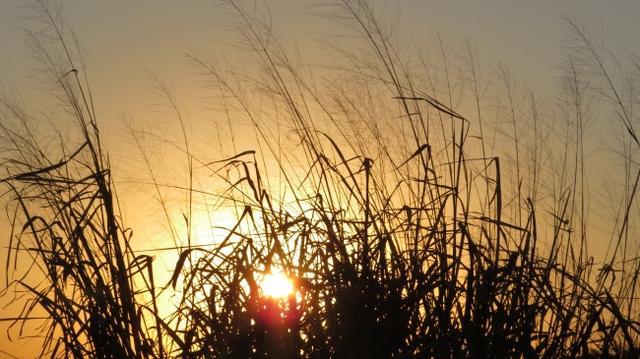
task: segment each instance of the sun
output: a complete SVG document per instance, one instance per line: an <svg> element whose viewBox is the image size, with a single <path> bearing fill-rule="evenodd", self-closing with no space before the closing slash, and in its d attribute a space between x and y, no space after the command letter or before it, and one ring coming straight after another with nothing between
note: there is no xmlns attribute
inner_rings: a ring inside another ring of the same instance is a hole
<svg viewBox="0 0 640 359"><path fill-rule="evenodd" d="M283 299L293 294L294 290L294 286L292 281L287 275L282 272L278 271L271 271L273 272L266 273L261 283L260 284L260 288L264 296L269 297L276 299Z"/></svg>

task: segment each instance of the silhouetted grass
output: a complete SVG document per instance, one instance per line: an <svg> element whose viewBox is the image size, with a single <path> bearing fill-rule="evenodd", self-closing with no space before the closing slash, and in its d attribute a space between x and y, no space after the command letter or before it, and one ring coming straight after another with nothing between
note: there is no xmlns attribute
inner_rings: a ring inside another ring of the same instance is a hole
<svg viewBox="0 0 640 359"><path fill-rule="evenodd" d="M453 86L445 80L444 102L415 82L374 12L365 1L345 1L337 4L341 21L354 25L374 56L348 80L359 86L318 90L295 67L264 25L234 1L229 1L262 68L255 83L283 113L298 145L294 152L279 143L232 77L201 56L189 58L234 104L231 113L254 124L261 150L242 151L224 160L202 161L191 152L179 109L172 103L182 127L189 172L186 246L182 248L169 285L182 288L180 301L172 314L161 318L151 256L137 254L130 247L131 232L121 222L107 156L101 147L98 126L87 81L67 41L67 31L47 3L37 3L40 16L58 46L53 51L40 32L32 38L81 136L75 143L60 135L58 154L43 147L22 108L4 98L2 131L11 155L4 164L12 172L1 181L9 190L14 228L6 268L19 259L45 275L44 281L35 284L26 277L13 280L13 285L27 289L32 296L16 324L27 321L37 306L47 313L43 355L54 357L144 358L275 357L339 358L400 357L637 357L640 343L636 293L640 260L622 253L638 179L630 187L613 254L599 270L583 250L588 239L572 237L574 226L584 226L579 193L585 194L579 162L553 203L552 224L538 219L550 210L537 207L538 159L533 159L530 179L518 144L520 133L512 84L506 69L501 71L515 152L515 165L500 157L491 157L483 136L481 150L468 144L471 122L453 109ZM223 192L207 194L238 210L237 222L221 242L205 246L192 245L190 228L194 189L193 170L199 165L228 186ZM284 300L262 297L259 287L261 276L277 267L293 278L298 292ZM398 126L382 127L371 117L380 103L397 114ZM637 146L633 122L622 100L617 101L620 119ZM469 50L478 118L482 117L477 67ZM571 93L579 99L579 72L573 72ZM579 27L572 23L586 51L592 45ZM153 175L153 183L160 197L162 184ZM596 53L582 58L600 64ZM327 122L335 135L327 132L320 121ZM600 75L607 79L606 67L600 66ZM17 126L4 125L12 118Z"/></svg>

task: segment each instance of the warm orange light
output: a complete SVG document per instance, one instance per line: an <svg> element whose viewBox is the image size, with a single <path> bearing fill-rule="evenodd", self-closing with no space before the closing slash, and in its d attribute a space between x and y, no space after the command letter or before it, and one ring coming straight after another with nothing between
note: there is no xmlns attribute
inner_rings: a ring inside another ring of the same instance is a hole
<svg viewBox="0 0 640 359"><path fill-rule="evenodd" d="M285 298L293 294L294 290L294 286L292 280L283 273L281 272L273 272L265 274L262 282L260 286L263 294L265 296L278 299Z"/></svg>

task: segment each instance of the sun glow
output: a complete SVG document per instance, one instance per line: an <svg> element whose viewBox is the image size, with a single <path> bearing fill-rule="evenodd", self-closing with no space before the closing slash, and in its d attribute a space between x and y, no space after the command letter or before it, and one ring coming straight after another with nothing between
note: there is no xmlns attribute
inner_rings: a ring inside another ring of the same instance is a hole
<svg viewBox="0 0 640 359"><path fill-rule="evenodd" d="M260 285L263 296L279 299L286 298L294 293L294 286L292 280L282 272L270 272L265 275Z"/></svg>

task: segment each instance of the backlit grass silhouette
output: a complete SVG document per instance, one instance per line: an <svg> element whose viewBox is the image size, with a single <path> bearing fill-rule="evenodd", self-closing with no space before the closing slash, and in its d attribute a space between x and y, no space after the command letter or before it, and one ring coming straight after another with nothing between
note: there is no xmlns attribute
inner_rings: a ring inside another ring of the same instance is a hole
<svg viewBox="0 0 640 359"><path fill-rule="evenodd" d="M551 206L541 205L539 158L524 156L523 139L532 134L519 132L510 76L503 68L505 116L512 121L499 130L508 132L515 143L511 158L492 156L485 136L471 141L471 122L453 108L451 82L440 89L416 81L371 7L364 1L337 2L338 20L351 25L372 56L345 73L344 83L321 89L294 65L264 24L234 1L230 2L260 68L253 81L239 81L207 59L193 54L189 59L224 95L232 114L253 124L261 145L224 159L212 153L210 162L192 154L187 138L181 148L192 172L197 166L227 185L225 190L210 194L190 183L183 190L190 195L185 220L189 228L192 213L191 196L205 195L235 209L238 217L221 242L205 246L193 244L191 234L180 251L169 283L158 283L152 255L136 253L131 246L132 233L121 217L107 152L103 148L89 84L75 43L59 16L46 2L36 2L36 11L47 32L32 32L32 41L74 125L73 139L66 133L45 134L53 143L45 143L21 104L2 96L1 128L5 166L10 172L1 181L11 199L8 213L13 224L6 267L29 266L38 276L11 277L11 289L28 292L28 300L15 325L29 321L39 309L45 312L43 356L85 358L219 358L279 357L283 358L538 357L639 356L640 337L637 294L640 260L626 251L640 173L633 163L629 192L613 243L614 254L598 267L585 251L587 238L574 235L585 222L579 195L585 193L578 164L564 179ZM604 81L603 94L611 98L631 147L639 146L632 116L592 42L578 25L568 20L577 35L582 64L592 64L596 78ZM281 112L297 147L293 150L278 142L251 98L254 90ZM582 75L576 58L569 66L565 83L575 109L580 109ZM160 315L159 300L162 292L181 287L180 299L170 316ZM480 132L484 131L477 70L473 54L469 54L470 80L474 86ZM575 157L580 158L581 116L576 115ZM376 117L398 114L387 127ZM269 294L274 285L287 287L284 295ZM163 185L154 177L152 185L160 195ZM536 131L532 154L539 152ZM450 79L449 69L438 75Z"/></svg>

